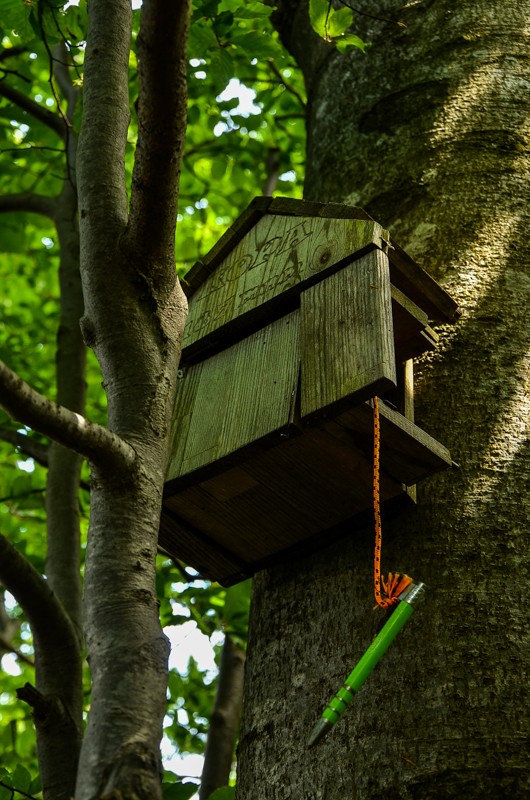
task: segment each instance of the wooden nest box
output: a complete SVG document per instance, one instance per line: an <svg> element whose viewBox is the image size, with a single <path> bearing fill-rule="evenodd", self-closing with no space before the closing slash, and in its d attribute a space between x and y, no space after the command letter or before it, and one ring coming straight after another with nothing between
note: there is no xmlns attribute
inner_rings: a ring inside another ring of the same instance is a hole
<svg viewBox="0 0 530 800"><path fill-rule="evenodd" d="M381 495L384 504L411 496L410 487L418 481L452 464L449 451L413 423L412 358L436 346L437 335L429 326L429 320L453 321L458 315L456 303L389 238L385 230L357 207L258 197L206 256L189 271L186 281L190 307L179 374L171 457L164 500L159 542L169 553L196 568L204 576L227 585L247 577L263 567L325 545L333 537L332 527L370 511L372 500L372 396L381 396Z"/></svg>

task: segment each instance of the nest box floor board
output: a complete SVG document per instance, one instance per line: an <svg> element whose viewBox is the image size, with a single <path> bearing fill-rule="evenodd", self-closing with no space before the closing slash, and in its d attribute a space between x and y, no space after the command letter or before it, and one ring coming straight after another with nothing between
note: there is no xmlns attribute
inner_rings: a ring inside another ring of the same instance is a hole
<svg viewBox="0 0 530 800"><path fill-rule="evenodd" d="M180 489L173 481L173 492L164 499L164 506L176 522L176 529L169 538L170 521L166 520L161 530L161 544L199 570L206 577L223 582L235 574L251 575L259 563L271 562L296 544L303 551L303 541L316 536L324 530L366 512L372 501L372 408L366 403L316 425L307 425L299 435L256 453L217 475L202 478L196 474L194 485ZM410 483L449 465L451 461L448 451L416 426L381 403L382 450L381 455L381 501L385 503L404 494L403 473ZM204 558L210 546L214 555Z"/></svg>

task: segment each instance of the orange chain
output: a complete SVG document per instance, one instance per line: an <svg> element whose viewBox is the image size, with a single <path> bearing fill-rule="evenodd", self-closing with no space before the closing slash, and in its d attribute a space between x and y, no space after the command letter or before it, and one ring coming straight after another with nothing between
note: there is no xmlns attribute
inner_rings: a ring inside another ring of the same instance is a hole
<svg viewBox="0 0 530 800"><path fill-rule="evenodd" d="M398 573L389 573L386 581L381 578L382 531L380 507L380 424L378 398L374 396L373 403L374 415L373 419L374 431L373 476L373 501L375 532L374 570L374 594L377 605L383 608L387 608L397 602L401 593L409 586L412 580L409 576ZM381 589L383 589L384 597Z"/></svg>

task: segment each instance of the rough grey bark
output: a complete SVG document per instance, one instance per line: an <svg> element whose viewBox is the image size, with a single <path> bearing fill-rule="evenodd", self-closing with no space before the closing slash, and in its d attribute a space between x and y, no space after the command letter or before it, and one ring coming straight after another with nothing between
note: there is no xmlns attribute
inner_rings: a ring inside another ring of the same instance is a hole
<svg viewBox="0 0 530 800"><path fill-rule="evenodd" d="M138 44L140 87L138 110L139 136L128 217L124 162L129 110L128 85L131 9L128 0L108 4L103 0L91 1L84 78L84 115L77 159L81 241L81 270L85 303L83 326L85 340L94 350L101 366L108 400L108 428L135 449L136 459L130 467L119 472L101 462L92 469L91 518L86 562L84 607L87 647L92 679L92 704L79 767L76 800L88 800L105 795L138 800L154 800L160 796L161 763L159 750L166 699L168 642L160 627L155 587L155 564L159 518L168 451L171 417L186 304L175 274L174 245L177 189L186 113L185 52L189 7L187 2L169 5L155 0L144 3Z"/></svg>
<svg viewBox="0 0 530 800"><path fill-rule="evenodd" d="M245 651L226 634L221 654L216 698L213 711L210 717L204 763L199 794L200 800L206 800L217 788L228 785L232 765L241 709L245 659Z"/></svg>
<svg viewBox="0 0 530 800"><path fill-rule="evenodd" d="M527 798L530 792L526 626L528 561L525 542L529 513L529 335L525 317L530 297L530 272L526 256L530 193L529 155L530 69L527 38L530 4L521 0L474 0L400 3L388 0L379 5L376 13L406 22L406 28L356 18L357 30L373 43L368 54L339 55L307 31L305 2L283 2L279 19L283 35L304 68L309 99L306 199L358 203L392 231L395 238L459 300L464 313L457 327L440 329L441 347L417 369L417 422L451 449L461 471L440 475L419 487L419 508L383 527L383 561L388 569L404 570L428 585L427 597L335 730L310 752L305 740L331 694L337 689L371 639L373 531L358 530L342 542L304 561L264 572L255 580L239 765L238 800L372 799ZM359 2L355 5L374 14L373 3Z"/></svg>

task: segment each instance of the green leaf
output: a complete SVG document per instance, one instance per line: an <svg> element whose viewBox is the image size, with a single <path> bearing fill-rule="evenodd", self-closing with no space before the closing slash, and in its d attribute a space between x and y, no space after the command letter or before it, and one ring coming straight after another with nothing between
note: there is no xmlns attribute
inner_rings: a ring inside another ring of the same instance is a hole
<svg viewBox="0 0 530 800"><path fill-rule="evenodd" d="M349 34L343 36L336 40L335 44L338 51L343 54L351 51L355 49L360 49L363 53L370 47L370 43L366 43L357 36L353 34Z"/></svg>
<svg viewBox="0 0 530 800"><path fill-rule="evenodd" d="M170 783L163 783L162 787L163 791L163 800L188 800L196 793L198 786L193 783L179 783L174 782Z"/></svg>
<svg viewBox="0 0 530 800"><path fill-rule="evenodd" d="M309 9L310 21L313 28L318 35L324 38L326 35L326 25L329 20L329 16L332 12L330 0L310 0Z"/></svg>
<svg viewBox="0 0 530 800"><path fill-rule="evenodd" d="M239 638L246 638L248 626L248 621L252 580L248 580L227 588L223 617L225 632L230 635L235 635Z"/></svg>
<svg viewBox="0 0 530 800"><path fill-rule="evenodd" d="M353 21L353 14L350 8L343 8L336 11L332 8L330 0L310 0L310 19L313 29L323 38L328 42L340 36L350 27Z"/></svg>
<svg viewBox="0 0 530 800"><path fill-rule="evenodd" d="M64 16L61 20L61 28L70 42L77 43L86 39L86 33L88 24L87 13L85 3L78 6L69 6L66 10Z"/></svg>
<svg viewBox="0 0 530 800"><path fill-rule="evenodd" d="M220 48L211 53L211 65L216 81L217 87L223 90L233 76L233 61L225 48Z"/></svg>
<svg viewBox="0 0 530 800"><path fill-rule="evenodd" d="M215 35L210 25L205 22L201 21L191 27L190 32L190 42L189 40L190 55L204 56L209 50L218 48L218 43Z"/></svg>
<svg viewBox="0 0 530 800"><path fill-rule="evenodd" d="M328 35L333 38L342 35L351 25L353 21L353 12L348 8L344 8L332 12L328 21Z"/></svg>
<svg viewBox="0 0 530 800"><path fill-rule="evenodd" d="M31 775L27 769L19 763L12 774L12 780L13 786L17 789L27 792L31 784L32 780Z"/></svg>
<svg viewBox="0 0 530 800"><path fill-rule="evenodd" d="M211 162L211 176L213 180L219 180L224 177L228 166L226 157L221 157L216 159Z"/></svg>
<svg viewBox="0 0 530 800"><path fill-rule="evenodd" d="M235 787L231 786L225 786L217 789L209 796L208 800L235 800Z"/></svg>
<svg viewBox="0 0 530 800"><path fill-rule="evenodd" d="M34 38L34 33L30 21L31 5L27 4L22 0L0 0L0 18L3 29L9 32L15 31L24 43Z"/></svg>
<svg viewBox="0 0 530 800"><path fill-rule="evenodd" d="M243 49L250 59L256 58L263 59L277 56L279 47L275 40L271 37L265 37L261 31L248 31L234 32L231 36L230 41L236 44Z"/></svg>

